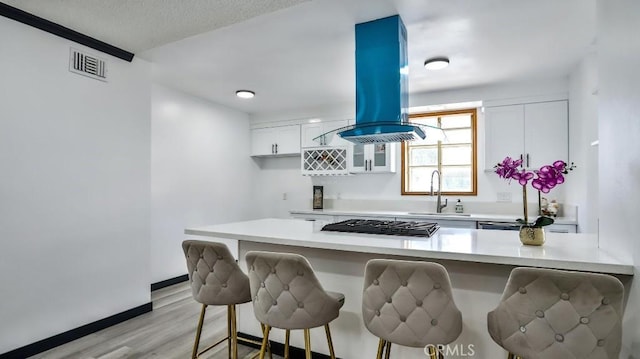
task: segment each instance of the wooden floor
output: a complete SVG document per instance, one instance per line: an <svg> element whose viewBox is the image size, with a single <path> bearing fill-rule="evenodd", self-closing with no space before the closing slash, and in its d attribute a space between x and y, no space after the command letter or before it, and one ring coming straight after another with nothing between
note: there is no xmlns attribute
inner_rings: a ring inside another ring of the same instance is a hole
<svg viewBox="0 0 640 359"><path fill-rule="evenodd" d="M190 358L201 305L193 300L188 282L178 284L152 292L153 311L93 334L87 336L37 355L30 358L53 359L69 358L80 359L93 359L150 358L161 359ZM202 349L226 335L226 307L213 307L208 307L201 342ZM219 359L228 358L227 344L223 343L201 357L205 359ZM239 344L239 358L249 359L258 351ZM274 355L273 358L282 358Z"/></svg>

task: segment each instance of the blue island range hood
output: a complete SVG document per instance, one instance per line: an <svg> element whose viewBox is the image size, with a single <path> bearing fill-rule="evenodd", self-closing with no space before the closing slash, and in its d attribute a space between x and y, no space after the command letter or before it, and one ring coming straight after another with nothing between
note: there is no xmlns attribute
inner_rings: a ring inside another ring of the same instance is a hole
<svg viewBox="0 0 640 359"><path fill-rule="evenodd" d="M407 31L399 15L393 16L355 25L356 45L356 120L355 126L337 133L344 139L358 144L398 142L425 138L425 133L420 127L409 123L408 116L408 76Z"/></svg>

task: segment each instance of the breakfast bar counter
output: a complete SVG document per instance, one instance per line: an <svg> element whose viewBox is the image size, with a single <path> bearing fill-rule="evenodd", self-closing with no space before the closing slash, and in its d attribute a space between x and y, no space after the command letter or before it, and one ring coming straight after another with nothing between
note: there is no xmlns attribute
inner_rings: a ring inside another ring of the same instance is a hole
<svg viewBox="0 0 640 359"><path fill-rule="evenodd" d="M430 238L331 232L321 231L326 222L320 221L307 221L296 219L270 219L265 219L186 229L185 234L226 238L250 242L384 255L397 255L419 258L464 261L484 263L584 271L629 275L633 275L633 265L619 260L598 247L598 239L596 235L586 234L548 233L546 243L539 247L521 245L516 231L503 231L450 228L441 228Z"/></svg>
<svg viewBox="0 0 640 359"><path fill-rule="evenodd" d="M416 237L333 232L320 231L327 222L295 219L262 219L257 220L185 229L186 235L204 240L237 241L239 264L246 271L245 255L248 251L259 250L297 253L307 257L326 290L344 293L346 300L339 317L331 325L337 357L355 359L376 357L377 340L363 325L361 310L364 268L367 261L374 258L389 258L438 262L446 267L452 282L454 299L463 316L463 332L452 345L474 351L464 356L481 358L506 357L506 353L492 341L487 331L487 313L495 308L500 299L508 277L513 267L524 266L606 273L617 276L628 289L633 277L633 266L614 257L598 246L598 238L593 235L581 234L547 233L547 242L541 247L524 246L519 242L518 232L453 228L441 228L430 237ZM240 333L257 336L261 335L250 304L238 306ZM393 346L392 358L427 358L423 349ZM311 330L312 349L327 354L325 332L320 328ZM291 332L291 344L303 348L302 333ZM273 330L271 340L284 343L284 331Z"/></svg>

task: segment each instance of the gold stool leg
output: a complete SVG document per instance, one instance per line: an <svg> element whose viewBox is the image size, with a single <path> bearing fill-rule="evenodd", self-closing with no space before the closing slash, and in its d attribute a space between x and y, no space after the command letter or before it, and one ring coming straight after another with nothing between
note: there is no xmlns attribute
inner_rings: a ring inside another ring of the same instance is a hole
<svg viewBox="0 0 640 359"><path fill-rule="evenodd" d="M272 354L271 350L270 341L267 341L267 352L268 354L270 359L272 359ZM265 325L261 323L261 325L260 323L262 329L263 335L264 337Z"/></svg>
<svg viewBox="0 0 640 359"><path fill-rule="evenodd" d="M304 329L305 352L305 358L308 359L312 359L310 343L310 330L308 329Z"/></svg>
<svg viewBox="0 0 640 359"><path fill-rule="evenodd" d="M290 334L290 330L287 329L285 332L285 342L284 355L284 359L290 359L289 356L289 352Z"/></svg>
<svg viewBox="0 0 640 359"><path fill-rule="evenodd" d="M388 341L387 342L385 354L385 359L389 359L390 357L390 351L391 345L392 343Z"/></svg>
<svg viewBox="0 0 640 359"><path fill-rule="evenodd" d="M228 358L232 358L232 321L231 316L232 318L232 312L231 305L227 305L227 334L228 354Z"/></svg>
<svg viewBox="0 0 640 359"><path fill-rule="evenodd" d="M336 359L333 345L330 331L329 324L327 324L323 327L325 327L325 330L327 338L330 355L330 358L332 359Z"/></svg>
<svg viewBox="0 0 640 359"><path fill-rule="evenodd" d="M379 339L379 343L377 352L376 359L382 359L382 354L384 350L386 343L387 342L382 339Z"/></svg>
<svg viewBox="0 0 640 359"><path fill-rule="evenodd" d="M513 354L509 352L507 356L507 359L516 359L516 356Z"/></svg>
<svg viewBox="0 0 640 359"><path fill-rule="evenodd" d="M231 342L233 346L232 351L232 358L234 359L238 359L238 349L237 328L236 307L235 305L231 305L231 335L232 337Z"/></svg>
<svg viewBox="0 0 640 359"><path fill-rule="evenodd" d="M264 359L266 349L268 345L269 337L269 335L271 327L267 325L265 325L264 328L263 339L261 347L259 359Z"/></svg>
<svg viewBox="0 0 640 359"><path fill-rule="evenodd" d="M429 345L428 348L429 359L438 359L440 355L436 345Z"/></svg>
<svg viewBox="0 0 640 359"><path fill-rule="evenodd" d="M197 353L202 331L203 323L205 315L207 305L203 304L202 307L197 328L195 341L192 354L192 359L196 359L197 357Z"/></svg>

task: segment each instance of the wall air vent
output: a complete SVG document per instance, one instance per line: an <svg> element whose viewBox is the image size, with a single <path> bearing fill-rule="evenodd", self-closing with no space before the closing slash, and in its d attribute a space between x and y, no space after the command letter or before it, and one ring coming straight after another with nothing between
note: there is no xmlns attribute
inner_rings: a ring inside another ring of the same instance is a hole
<svg viewBox="0 0 640 359"><path fill-rule="evenodd" d="M70 52L70 59L69 70L75 73L102 81L107 81L106 74L107 74L106 61L95 56L85 53L71 47Z"/></svg>

